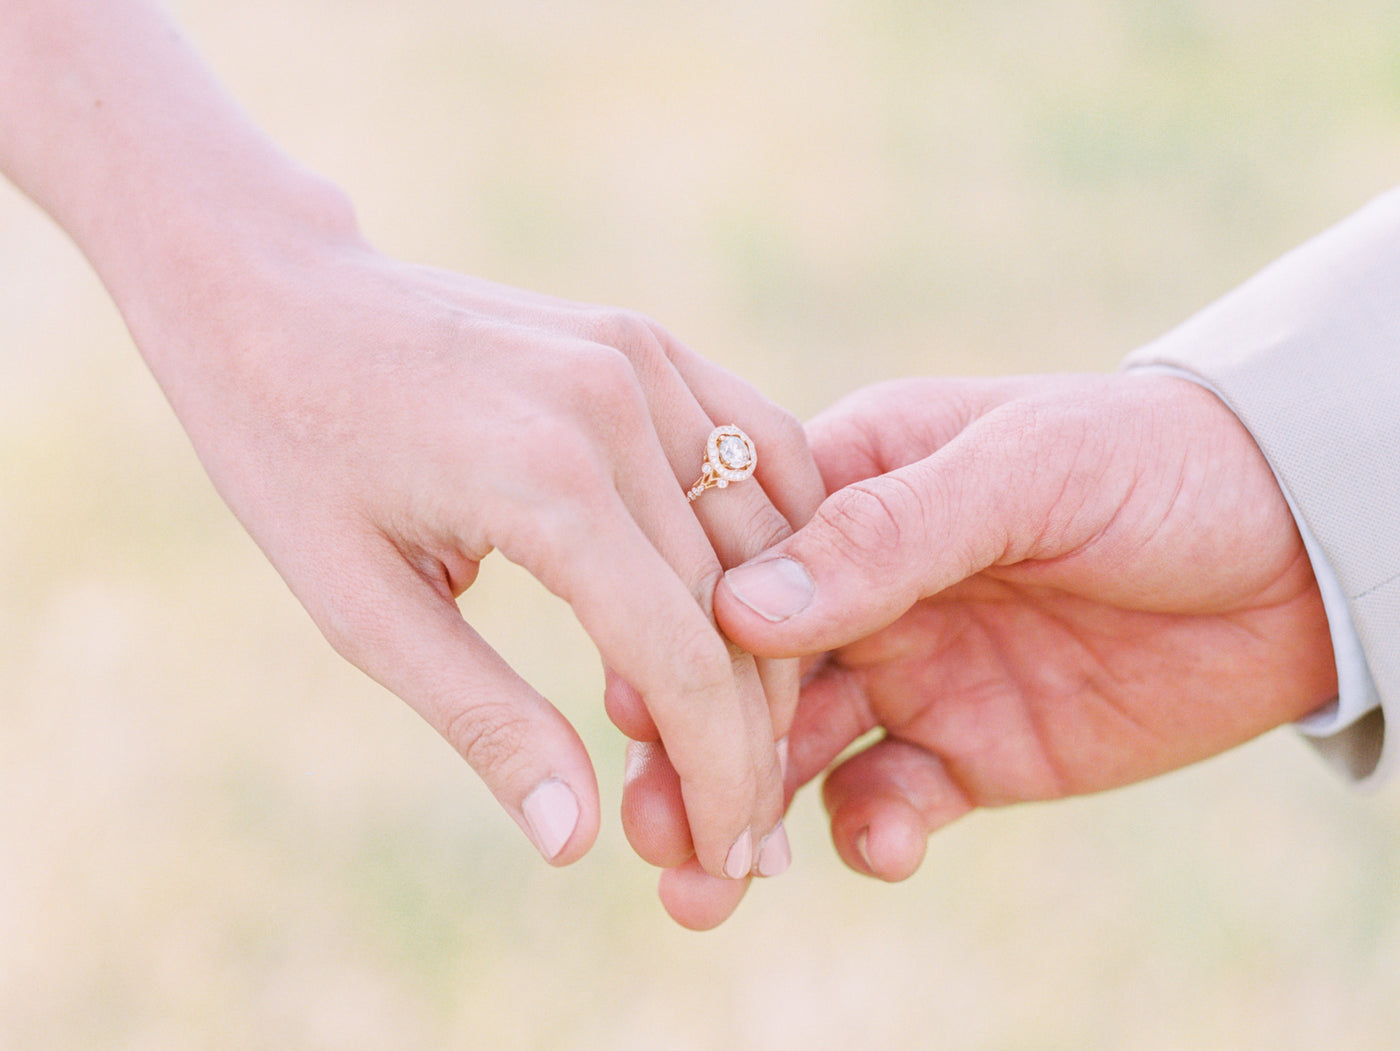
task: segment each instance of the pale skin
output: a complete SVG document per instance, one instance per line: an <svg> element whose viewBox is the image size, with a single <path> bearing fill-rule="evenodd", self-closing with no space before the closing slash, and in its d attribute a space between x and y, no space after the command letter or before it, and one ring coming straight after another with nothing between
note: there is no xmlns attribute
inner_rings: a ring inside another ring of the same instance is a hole
<svg viewBox="0 0 1400 1051"><path fill-rule="evenodd" d="M1336 670L1320 594L1290 511L1264 456L1228 408L1209 391L1176 376L1130 374L978 380L910 380L872 387L841 402L809 424L809 439L831 494L808 525L749 564L732 570L716 591L716 614L728 635L752 652L772 656L813 655L790 736L789 793L825 771L823 795L837 852L855 870L886 880L903 880L919 868L930 834L973 809L1100 791L1154 776L1221 752L1311 712L1336 695ZM662 901L680 923L712 927L737 906L743 887L712 880L683 857L674 776L659 749L638 747L623 814L642 856L673 869L662 877ZM883 731L878 741L832 767L843 750L870 730Z"/></svg>
<svg viewBox="0 0 1400 1051"><path fill-rule="evenodd" d="M710 598L723 569L762 551L809 517L823 495L800 425L741 381L701 359L652 322L632 313L573 304L387 258L363 240L343 194L283 156L224 93L165 14L144 0L14 0L0 20L0 167L71 236L102 278L219 491L337 649L409 703L466 758L550 863L570 863L587 851L599 828L596 776L576 732L463 621L455 602L489 552L498 550L567 601L602 653L612 690L634 698L681 775L686 839L705 873L737 879L786 867L782 781L774 740L786 732L796 700L797 662L756 659L731 647L714 626ZM706 436L717 423L739 423L761 449L757 479L689 505L684 490L698 477Z"/></svg>
<svg viewBox="0 0 1400 1051"><path fill-rule="evenodd" d="M623 821L638 852L663 868L662 901L688 927L717 924L739 903L750 871L774 875L787 865L779 737L789 739L788 796L868 729L886 737L828 773L825 790L837 849L859 871L899 880L919 867L928 834L975 807L1107 789L1212 755L1310 711L1335 693L1335 672L1317 588L1281 494L1251 439L1213 395L1176 378L1120 376L900 382L858 394L829 411L809 428L821 476L793 419L638 315L568 303L386 258L363 240L342 194L282 156L216 86L167 17L143 0L15 0L0 23L0 167L70 234L101 275L219 490L339 651L408 701L464 755L551 863L576 861L596 837L599 820L594 772L573 729L462 621L454 601L493 549L520 563L571 604L608 665L607 706L634 745ZM711 426L739 422L761 450L757 480L685 503ZM811 661L795 722L796 662Z"/></svg>

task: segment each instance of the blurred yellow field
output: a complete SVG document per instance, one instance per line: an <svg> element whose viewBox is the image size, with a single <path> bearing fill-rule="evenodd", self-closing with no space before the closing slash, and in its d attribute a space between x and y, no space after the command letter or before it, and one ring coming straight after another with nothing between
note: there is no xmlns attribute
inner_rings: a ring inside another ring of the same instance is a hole
<svg viewBox="0 0 1400 1051"><path fill-rule="evenodd" d="M934 839L922 873L894 888L849 873L831 851L815 790L794 804L792 872L754 889L731 922L702 936L672 926L612 816L591 856L569 870L548 870L465 765L411 712L338 659L216 497L98 283L59 232L20 195L0 185L0 1049L774 1049L1391 1049L1400 1030L1400 815L1395 792L1364 798L1340 782L1287 730L1185 773L1087 800L975 814ZM804 417L865 382L909 374L1102 369L1400 179L1400 7L1375 0L873 3L398 0L176 1L173 8L222 77L287 150L349 190L369 238L395 254L566 297L638 308ZM622 743L603 713L598 660L565 609L516 569L493 559L462 607L491 641L576 723L594 755L609 816L621 791Z"/></svg>

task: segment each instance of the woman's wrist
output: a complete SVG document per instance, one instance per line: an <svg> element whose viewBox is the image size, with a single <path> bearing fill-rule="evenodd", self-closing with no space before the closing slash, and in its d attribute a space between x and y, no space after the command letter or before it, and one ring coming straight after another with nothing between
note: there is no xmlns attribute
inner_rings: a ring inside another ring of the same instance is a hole
<svg viewBox="0 0 1400 1051"><path fill-rule="evenodd" d="M161 229L117 240L89 254L153 372L165 384L172 354L234 351L242 342L238 332L257 328L257 317L277 305L283 297L338 254L365 249L350 202L335 186L290 165L283 171L269 173L265 184L255 187L229 187L227 194L188 193L176 187L155 204Z"/></svg>

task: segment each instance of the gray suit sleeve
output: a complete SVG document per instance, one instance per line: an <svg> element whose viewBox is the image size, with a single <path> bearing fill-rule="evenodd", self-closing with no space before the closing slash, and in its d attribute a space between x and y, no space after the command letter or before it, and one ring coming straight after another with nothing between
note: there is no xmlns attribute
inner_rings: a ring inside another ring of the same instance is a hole
<svg viewBox="0 0 1400 1051"><path fill-rule="evenodd" d="M1381 706L1337 735L1314 740L1324 754L1357 780L1374 784L1388 778L1400 762L1400 735L1385 735L1386 718L1400 718L1400 192L1395 190L1286 256L1172 332L1128 356L1125 366L1166 365L1197 375L1224 399L1254 436L1340 582Z"/></svg>

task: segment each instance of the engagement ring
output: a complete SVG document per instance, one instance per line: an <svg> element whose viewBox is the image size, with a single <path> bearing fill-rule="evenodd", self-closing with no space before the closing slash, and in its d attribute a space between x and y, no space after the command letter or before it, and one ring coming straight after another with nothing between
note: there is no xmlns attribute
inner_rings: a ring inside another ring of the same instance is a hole
<svg viewBox="0 0 1400 1051"><path fill-rule="evenodd" d="M686 494L689 501L693 501L706 490L713 487L724 488L731 482L741 481L753 475L757 460L756 449L751 439L738 426L727 425L716 428L710 435L706 445L705 459L701 476Z"/></svg>

